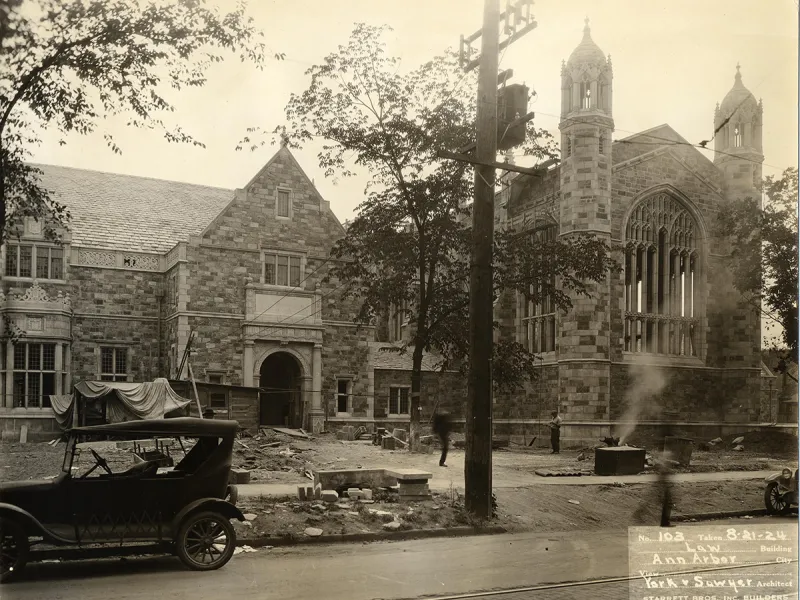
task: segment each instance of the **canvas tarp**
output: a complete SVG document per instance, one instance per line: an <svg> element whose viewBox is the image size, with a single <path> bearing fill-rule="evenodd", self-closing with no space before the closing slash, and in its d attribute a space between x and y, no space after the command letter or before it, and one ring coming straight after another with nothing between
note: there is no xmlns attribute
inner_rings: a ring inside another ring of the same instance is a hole
<svg viewBox="0 0 800 600"><path fill-rule="evenodd" d="M49 399L57 421L59 425L62 429L68 429L74 425L73 420L74 410L73 395L68 394L66 395L51 395Z"/></svg>
<svg viewBox="0 0 800 600"><path fill-rule="evenodd" d="M97 399L106 403L106 418L109 423L116 423L138 419L162 419L168 414L185 407L191 402L173 391L166 379L160 378L151 382L137 383L97 381L81 381L75 385L75 391L85 398L93 400ZM52 396L51 401L57 420L62 427L67 427L71 424L74 407L74 395L72 396Z"/></svg>

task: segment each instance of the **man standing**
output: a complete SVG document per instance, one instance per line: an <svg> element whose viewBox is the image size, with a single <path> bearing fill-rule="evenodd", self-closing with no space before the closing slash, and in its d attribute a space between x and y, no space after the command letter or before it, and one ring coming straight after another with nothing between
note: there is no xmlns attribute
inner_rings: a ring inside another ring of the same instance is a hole
<svg viewBox="0 0 800 600"><path fill-rule="evenodd" d="M551 412L552 419L549 424L551 435L551 443L552 449L551 453L560 453L560 429L562 421L561 417L559 415L557 409Z"/></svg>
<svg viewBox="0 0 800 600"><path fill-rule="evenodd" d="M442 452L439 463L439 466L444 467L448 466L445 463L447 457L449 446L449 437L451 428L451 424L449 415L446 411L441 413L435 413L433 420L433 431L439 438L442 448Z"/></svg>

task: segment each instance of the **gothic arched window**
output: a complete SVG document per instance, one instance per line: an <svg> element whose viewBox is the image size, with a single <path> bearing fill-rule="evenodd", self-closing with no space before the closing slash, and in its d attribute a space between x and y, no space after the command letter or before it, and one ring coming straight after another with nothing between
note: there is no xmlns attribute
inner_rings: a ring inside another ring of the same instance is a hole
<svg viewBox="0 0 800 600"><path fill-rule="evenodd" d="M629 352L651 353L686 356L699 356L699 332L701 276L701 265L698 241L698 226L684 205L668 194L660 193L640 201L629 217L626 227L625 284L625 322L624 349Z"/></svg>
<svg viewBox="0 0 800 600"><path fill-rule="evenodd" d="M554 351L556 340L556 306L552 297L548 294L544 294L541 288L535 291L532 286L527 297L522 294L518 295L518 305L521 323L519 341L530 353L541 353ZM556 242L558 231L558 225L552 224L536 230L533 234L542 242ZM556 285L554 276L549 282L552 287Z"/></svg>
<svg viewBox="0 0 800 600"><path fill-rule="evenodd" d="M743 125L736 125L734 129L734 147L740 147L743 145L742 140Z"/></svg>

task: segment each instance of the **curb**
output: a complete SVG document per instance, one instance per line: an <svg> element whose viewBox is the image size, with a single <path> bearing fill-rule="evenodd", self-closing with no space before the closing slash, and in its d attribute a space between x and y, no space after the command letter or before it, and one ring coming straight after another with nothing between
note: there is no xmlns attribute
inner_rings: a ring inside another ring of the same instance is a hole
<svg viewBox="0 0 800 600"><path fill-rule="evenodd" d="M695 520L699 521L704 520L709 520L750 516L766 516L767 512L766 509L751 509L753 510L730 511L726 511L681 515L677 515L671 519L672 521L679 522L683 522L691 520Z"/></svg>
<svg viewBox="0 0 800 600"><path fill-rule="evenodd" d="M383 541L394 541L446 537L461 537L483 535L492 535L506 533L506 529L500 526L480 527L466 527L461 527L365 533L351 534L325 535L314 537L271 536L255 538L237 539L236 546L242 546L247 545L254 548L268 546L273 546L277 547L312 544L361 543Z"/></svg>

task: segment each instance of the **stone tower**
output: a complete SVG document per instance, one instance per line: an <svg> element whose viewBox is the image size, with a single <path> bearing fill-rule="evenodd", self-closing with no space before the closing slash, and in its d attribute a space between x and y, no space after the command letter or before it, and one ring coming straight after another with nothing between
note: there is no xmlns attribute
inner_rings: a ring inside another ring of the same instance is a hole
<svg viewBox="0 0 800 600"><path fill-rule="evenodd" d="M746 196L761 197L757 190L762 175L763 151L762 140L763 106L743 84L739 65L737 65L734 85L722 101L716 108L714 118L715 142L715 165L723 171L725 177L726 195L729 199L740 198Z"/></svg>
<svg viewBox="0 0 800 600"><path fill-rule="evenodd" d="M586 232L610 243L611 235L611 137L614 127L612 115L612 62L592 40L587 17L581 42L562 66L561 157L560 237ZM559 377L559 404L572 421L609 419L611 304L609 284L605 282L596 286L590 297L573 296L573 309L562 317L557 354Z"/></svg>
<svg viewBox="0 0 800 600"><path fill-rule="evenodd" d="M762 142L763 106L743 84L739 65L737 63L734 85L716 108L714 117L715 143L714 164L722 171L724 178L724 192L727 202L749 197L754 198L761 204L761 193L758 188L762 177L763 149ZM734 307L729 306L726 297L738 298L740 294L732 289L729 281L722 282L711 281L712 295L709 302L716 307L717 320L709 325L718 330L718 342L725 367L751 369L754 374L760 367L761 326L759 313L740 302ZM728 272L724 265L716 269L724 274Z"/></svg>

